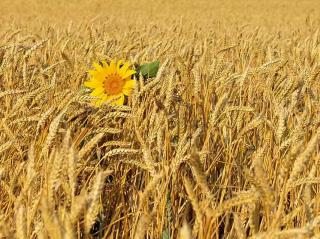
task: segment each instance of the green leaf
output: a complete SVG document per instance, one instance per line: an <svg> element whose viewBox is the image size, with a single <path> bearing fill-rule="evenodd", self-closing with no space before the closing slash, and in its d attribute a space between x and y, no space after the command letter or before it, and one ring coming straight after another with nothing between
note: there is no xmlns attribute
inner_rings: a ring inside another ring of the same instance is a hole
<svg viewBox="0 0 320 239"><path fill-rule="evenodd" d="M170 236L168 228L167 228L163 231L162 235L162 239L170 239Z"/></svg>
<svg viewBox="0 0 320 239"><path fill-rule="evenodd" d="M160 62L159 61L155 61L153 62L144 64L140 66L140 71L141 73L145 79L155 77L159 69Z"/></svg>
<svg viewBox="0 0 320 239"><path fill-rule="evenodd" d="M88 94L92 92L92 89L88 87L84 86L81 86L79 91L84 94Z"/></svg>

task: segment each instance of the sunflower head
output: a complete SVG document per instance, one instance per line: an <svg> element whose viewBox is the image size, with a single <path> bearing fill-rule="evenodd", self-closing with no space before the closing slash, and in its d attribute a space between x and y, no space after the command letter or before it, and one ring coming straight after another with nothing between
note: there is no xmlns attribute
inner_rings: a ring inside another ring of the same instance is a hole
<svg viewBox="0 0 320 239"><path fill-rule="evenodd" d="M89 94L97 98L93 102L96 106L100 106L102 103L107 102L113 105L123 105L124 103L125 95L129 96L132 90L135 86L136 81L130 77L137 72L129 68L130 64L127 62L123 63L121 60L117 62L111 60L110 64L109 64L102 60L101 64L97 63L93 64L95 70L89 70L90 79L84 83L85 86L93 89L94 90Z"/></svg>

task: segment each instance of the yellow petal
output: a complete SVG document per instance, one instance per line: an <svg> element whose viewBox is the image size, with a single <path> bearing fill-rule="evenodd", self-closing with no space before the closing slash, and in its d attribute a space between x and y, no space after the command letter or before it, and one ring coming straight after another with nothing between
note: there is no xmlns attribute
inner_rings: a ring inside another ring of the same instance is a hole
<svg viewBox="0 0 320 239"><path fill-rule="evenodd" d="M94 70L88 70L88 73L92 76L96 75L97 72Z"/></svg>
<svg viewBox="0 0 320 239"><path fill-rule="evenodd" d="M97 87L99 88L95 88L90 94L92 96L99 96L103 94L104 94L104 88L102 87Z"/></svg>
<svg viewBox="0 0 320 239"><path fill-rule="evenodd" d="M125 95L129 96L130 95L132 90L135 88L136 82L135 80L127 80L127 82L126 80L122 91Z"/></svg>
<svg viewBox="0 0 320 239"><path fill-rule="evenodd" d="M100 96L100 99L97 99L93 101L94 105L98 107L99 107L106 101L107 97L108 96L104 94Z"/></svg>
<svg viewBox="0 0 320 239"><path fill-rule="evenodd" d="M134 70L129 70L123 75L121 76L124 78L126 78L136 73L136 71Z"/></svg>
<svg viewBox="0 0 320 239"><path fill-rule="evenodd" d="M108 66L107 62L105 61L107 60L102 60L101 63L103 64L103 68L104 67Z"/></svg>
<svg viewBox="0 0 320 239"><path fill-rule="evenodd" d="M93 103L96 107L100 107L103 102L100 98L99 100L95 100Z"/></svg>
<svg viewBox="0 0 320 239"><path fill-rule="evenodd" d="M102 87L103 86L101 82L97 81L86 81L85 83L84 81L84 86L92 88Z"/></svg>
<svg viewBox="0 0 320 239"><path fill-rule="evenodd" d="M117 64L117 67L118 73L121 68L120 67L120 65L124 62L122 60L119 60Z"/></svg>
<svg viewBox="0 0 320 239"><path fill-rule="evenodd" d="M116 95L111 95L107 97L107 101L112 105L123 105L124 101L124 94L121 93Z"/></svg>
<svg viewBox="0 0 320 239"><path fill-rule="evenodd" d="M101 71L103 69L101 65L98 63L93 63L93 66L97 69L95 70Z"/></svg>
<svg viewBox="0 0 320 239"><path fill-rule="evenodd" d="M95 81L101 84L99 85L102 86L103 86L105 77L105 73L104 75L103 72L99 72L95 77L91 79L91 81Z"/></svg>
<svg viewBox="0 0 320 239"><path fill-rule="evenodd" d="M110 64L109 68L112 73L116 71L116 66L114 61L112 60Z"/></svg>
<svg viewBox="0 0 320 239"><path fill-rule="evenodd" d="M119 72L121 76L125 75L125 74L128 69L130 65L129 62L125 62L123 66L121 68Z"/></svg>
<svg viewBox="0 0 320 239"><path fill-rule="evenodd" d="M116 105L123 105L124 104L124 100L125 98L123 94L121 94L120 98L113 103Z"/></svg>
<svg viewBox="0 0 320 239"><path fill-rule="evenodd" d="M108 63L104 60L102 61L101 62L103 66L99 72L99 75L103 77L103 78L107 75L109 74L109 67Z"/></svg>

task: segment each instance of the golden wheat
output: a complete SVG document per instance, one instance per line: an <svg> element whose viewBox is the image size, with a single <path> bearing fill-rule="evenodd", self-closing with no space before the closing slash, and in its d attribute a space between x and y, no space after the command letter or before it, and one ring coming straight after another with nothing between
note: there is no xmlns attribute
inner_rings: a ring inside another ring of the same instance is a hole
<svg viewBox="0 0 320 239"><path fill-rule="evenodd" d="M319 162L320 90L319 78L320 66L319 1L284 0L280 1L235 0L161 1L133 0L105 1L1 0L0 8L0 238L187 238L207 239L212 238L320 238ZM123 107L104 104L98 109L91 105L92 98L83 86L93 62L121 59L130 61L137 71L140 64L160 60L160 67L155 77L146 79L141 72L135 76L138 83Z"/></svg>

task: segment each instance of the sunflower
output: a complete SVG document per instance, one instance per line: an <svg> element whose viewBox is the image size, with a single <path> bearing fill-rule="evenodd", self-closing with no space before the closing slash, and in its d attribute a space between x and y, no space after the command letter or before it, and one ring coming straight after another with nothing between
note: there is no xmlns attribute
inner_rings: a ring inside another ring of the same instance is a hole
<svg viewBox="0 0 320 239"><path fill-rule="evenodd" d="M124 105L125 95L129 96L133 88L135 87L136 81L132 79L132 75L136 73L136 71L129 69L130 65L128 62L123 63L121 60L116 63L115 61L111 61L109 64L104 61L101 62L101 64L95 62L93 65L95 69L88 71L90 77L89 81L84 82L85 86L93 89L90 95L98 98L93 101L94 105L99 106L103 103L107 102L112 105Z"/></svg>

